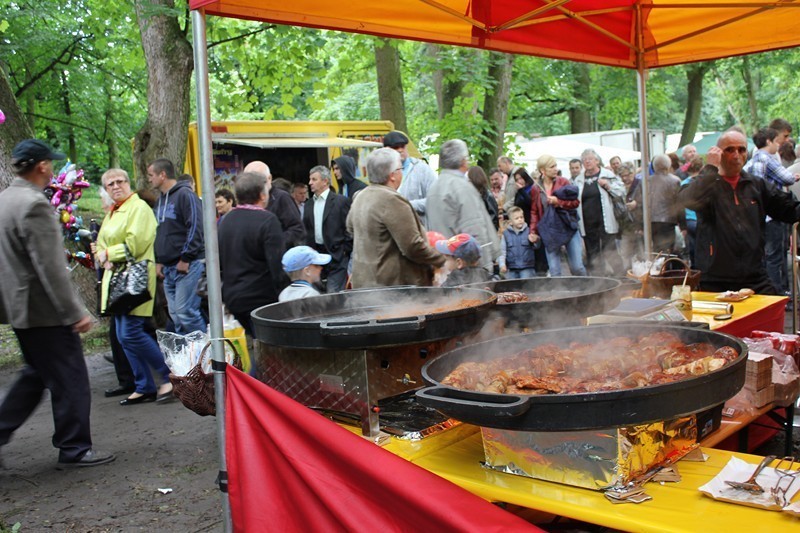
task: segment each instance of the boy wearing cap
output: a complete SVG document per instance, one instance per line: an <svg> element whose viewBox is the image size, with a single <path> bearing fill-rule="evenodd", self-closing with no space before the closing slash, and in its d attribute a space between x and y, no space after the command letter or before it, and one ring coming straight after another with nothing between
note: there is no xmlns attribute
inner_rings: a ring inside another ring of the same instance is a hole
<svg viewBox="0 0 800 533"><path fill-rule="evenodd" d="M327 254L322 254L308 246L298 246L290 249L283 255L282 265L292 281L279 295L279 301L281 302L319 295L319 291L314 287L314 283L320 283L322 267L331 262L331 256Z"/></svg>
<svg viewBox="0 0 800 533"><path fill-rule="evenodd" d="M423 226L427 227L426 220L426 200L429 189L436 180L437 175L426 162L410 156L407 150L409 139L402 133L398 131L391 131L383 137L383 147L392 148L400 154L402 166L402 180L397 192L409 201L417 214Z"/></svg>
<svg viewBox="0 0 800 533"><path fill-rule="evenodd" d="M441 240L436 243L436 250L445 255L447 259L445 266L450 272L442 286L447 287L452 287L491 280L491 274L480 265L481 255L480 247L475 238L470 235L462 233L445 240Z"/></svg>

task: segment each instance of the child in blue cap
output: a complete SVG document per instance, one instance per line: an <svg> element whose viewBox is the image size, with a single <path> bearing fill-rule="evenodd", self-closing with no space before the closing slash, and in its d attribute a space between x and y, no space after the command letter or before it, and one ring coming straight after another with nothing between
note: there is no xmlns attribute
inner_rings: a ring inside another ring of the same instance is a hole
<svg viewBox="0 0 800 533"><path fill-rule="evenodd" d="M313 285L320 282L322 267L331 262L331 256L327 254L321 254L309 246L297 246L288 250L282 257L282 265L292 281L279 295L279 301L281 302L313 296L321 294Z"/></svg>

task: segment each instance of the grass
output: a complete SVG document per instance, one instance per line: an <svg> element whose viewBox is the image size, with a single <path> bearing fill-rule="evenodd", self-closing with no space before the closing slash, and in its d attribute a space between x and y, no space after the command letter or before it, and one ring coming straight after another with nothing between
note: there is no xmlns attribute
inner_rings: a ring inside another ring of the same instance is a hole
<svg viewBox="0 0 800 533"><path fill-rule="evenodd" d="M0 328L0 370L17 368L23 364L21 352L15 335L11 327L3 324ZM86 355L93 354L110 350L108 335L108 320L102 319L97 322L89 332L81 334L81 338L84 352Z"/></svg>

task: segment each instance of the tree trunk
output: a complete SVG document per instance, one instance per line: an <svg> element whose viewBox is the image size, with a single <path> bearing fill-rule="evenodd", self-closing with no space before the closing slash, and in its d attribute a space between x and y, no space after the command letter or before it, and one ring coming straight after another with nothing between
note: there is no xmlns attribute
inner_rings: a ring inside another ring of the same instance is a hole
<svg viewBox="0 0 800 533"><path fill-rule="evenodd" d="M71 124L72 122L72 112L68 82L65 72L61 71L60 80L62 92L62 96L64 107L64 114L69 125L67 126L68 134L68 156L70 161L75 162L77 161L77 150L75 133L74 128Z"/></svg>
<svg viewBox="0 0 800 533"><path fill-rule="evenodd" d="M32 90L28 90L25 99L25 106L27 113L27 121L32 132L36 130L36 120L35 116L37 108L36 105L36 91ZM29 69L25 69L25 80L26 84L32 82L32 76Z"/></svg>
<svg viewBox="0 0 800 533"><path fill-rule="evenodd" d="M162 9L174 10L174 0L135 0L136 11L148 73L148 113L146 121L134 137L134 159L138 188L147 188L146 171L148 164L159 158L168 158L175 164L178 173L184 166L190 106L189 97L193 67L192 48L175 17L156 13Z"/></svg>
<svg viewBox="0 0 800 533"><path fill-rule="evenodd" d="M591 82L589 65L585 63L575 63L575 76L573 88L574 107L568 111L570 123L571 133L580 133L592 131L592 125L589 101L590 101L590 88Z"/></svg>
<svg viewBox="0 0 800 533"><path fill-rule="evenodd" d="M381 119L392 121L396 129L408 133L402 78L399 52L396 46L387 39L376 39L374 45Z"/></svg>
<svg viewBox="0 0 800 533"><path fill-rule="evenodd" d="M448 71L440 68L433 71L434 88L437 101L438 117L440 121L452 113L455 103L455 99L460 96L466 84L466 80L456 79L448 79ZM426 53L435 59L439 58L440 46L435 44L428 44L426 47ZM456 78L451 76L450 78Z"/></svg>
<svg viewBox="0 0 800 533"><path fill-rule="evenodd" d="M687 88L687 105L685 115L679 146L684 146L692 142L697 131L701 114L703 98L703 82L705 74L711 67L711 63L695 63L686 66L686 74L688 83Z"/></svg>
<svg viewBox="0 0 800 533"><path fill-rule="evenodd" d="M18 103L4 70L0 67L0 108L5 116L5 121L0 127L0 165L0 190L5 189L16 175L12 167L10 154L17 143L27 138L32 138L34 135Z"/></svg>
<svg viewBox="0 0 800 533"><path fill-rule="evenodd" d="M745 85L750 115L749 131L755 131L760 125L758 106L756 96L759 84L757 72L754 77L748 56L742 56L742 73Z"/></svg>
<svg viewBox="0 0 800 533"><path fill-rule="evenodd" d="M506 130L514 58L513 54L491 52L488 70L488 79L495 80L496 84L492 89L487 89L484 99L483 110L483 117L485 121L493 126L493 130L484 132L482 139L483 143L478 152L480 157L477 165L487 170L495 165L497 158L503 154L505 128Z"/></svg>
<svg viewBox="0 0 800 533"><path fill-rule="evenodd" d="M108 164L109 168L120 168L120 156L119 149L115 135L114 136L112 132L108 134L106 142L108 153Z"/></svg>

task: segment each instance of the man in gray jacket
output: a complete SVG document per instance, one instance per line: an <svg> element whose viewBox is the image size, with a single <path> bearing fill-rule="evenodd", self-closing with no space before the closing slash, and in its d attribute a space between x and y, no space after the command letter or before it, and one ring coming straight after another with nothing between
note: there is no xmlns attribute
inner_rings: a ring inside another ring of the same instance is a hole
<svg viewBox="0 0 800 533"><path fill-rule="evenodd" d="M425 161L409 156L407 149L409 139L399 131L393 131L384 136L383 141L384 146L396 150L401 156L403 178L398 190L399 194L409 201L422 222L423 226L427 226L427 219L426 200L430 188L436 180L436 174Z"/></svg>
<svg viewBox="0 0 800 533"><path fill-rule="evenodd" d="M442 233L447 238L462 233L472 235L481 246L481 266L493 273L493 261L500 256L500 241L490 217L477 190L466 178L466 173L469 167L469 153L465 142L455 138L444 143L441 148L439 161L441 169L440 175L428 192L428 229Z"/></svg>
<svg viewBox="0 0 800 533"><path fill-rule="evenodd" d="M50 390L55 430L52 441L60 451L58 461L62 467L93 466L114 461L114 455L93 450L90 429L90 386L79 334L90 329L91 319L74 290L67 270L62 235L52 207L42 192L53 176L53 160L66 158L41 141L29 139L19 143L12 152L12 164L19 176L0 195L0 323L12 325L20 346L25 365L0 406L0 446L7 444L13 434L36 409L46 388Z"/></svg>

